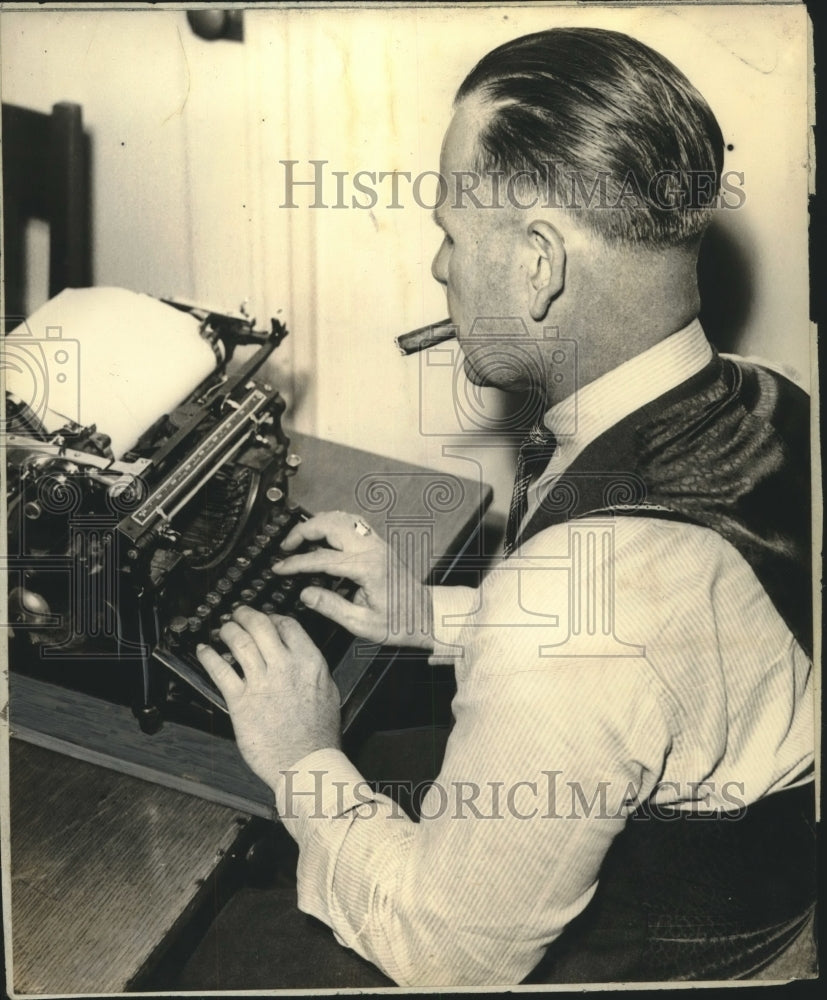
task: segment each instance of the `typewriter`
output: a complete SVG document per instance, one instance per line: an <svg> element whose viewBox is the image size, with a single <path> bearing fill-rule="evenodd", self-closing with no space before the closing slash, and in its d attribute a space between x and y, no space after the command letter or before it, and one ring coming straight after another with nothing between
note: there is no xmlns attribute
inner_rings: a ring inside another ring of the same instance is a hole
<svg viewBox="0 0 827 1000"><path fill-rule="evenodd" d="M163 300L171 307L192 313L216 354L216 367L175 408L155 421L126 453L116 460L105 432L70 421L50 434L27 403L7 393L5 438L7 479L10 662L14 670L131 706L143 731L153 733L169 718L229 736L232 732L224 701L193 653L197 642L212 643L232 663L232 655L220 644L219 629L239 604L297 617L334 668L349 651L354 640L349 633L301 605L298 595L306 582L327 585L349 599L355 589L347 579L276 577L271 568L286 533L310 514L289 499L289 480L300 465L280 422L286 404L277 390L257 374L288 331L277 319L263 332L244 314L221 313L174 300ZM231 364L238 347L251 347L242 363Z"/></svg>

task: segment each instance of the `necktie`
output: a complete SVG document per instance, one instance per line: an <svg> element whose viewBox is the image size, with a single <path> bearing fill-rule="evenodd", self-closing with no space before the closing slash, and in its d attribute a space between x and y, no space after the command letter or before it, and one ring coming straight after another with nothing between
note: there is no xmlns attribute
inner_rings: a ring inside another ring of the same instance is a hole
<svg viewBox="0 0 827 1000"><path fill-rule="evenodd" d="M556 440L552 432L539 422L530 429L519 450L514 486L506 529L504 545L504 556L510 555L516 544L521 523L527 511L527 494L529 486L541 473L551 458L556 448Z"/></svg>

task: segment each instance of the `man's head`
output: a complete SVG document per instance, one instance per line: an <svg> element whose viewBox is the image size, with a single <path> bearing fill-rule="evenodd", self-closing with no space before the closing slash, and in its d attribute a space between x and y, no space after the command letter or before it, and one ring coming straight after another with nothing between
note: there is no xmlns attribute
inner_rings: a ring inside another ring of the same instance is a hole
<svg viewBox="0 0 827 1000"><path fill-rule="evenodd" d="M670 62L643 44L619 33L595 29L555 29L513 40L484 56L458 89L454 116L444 142L441 169L451 195L435 215L448 235L434 262L434 276L447 286L450 312L464 340L479 317L508 316L524 318L531 335L540 337L543 327L557 326L562 337L576 337L581 346L582 381L588 381L675 330L698 310L694 271L699 241L711 218L723 163L723 140L716 119L700 94ZM548 371L518 372L519 362L504 363L509 345L500 341L496 348L465 344L468 372L475 381L525 389L529 382L548 383ZM491 207L479 208L454 180L462 170L481 176L478 200ZM622 328L627 318L637 320L629 340L612 341L610 327Z"/></svg>

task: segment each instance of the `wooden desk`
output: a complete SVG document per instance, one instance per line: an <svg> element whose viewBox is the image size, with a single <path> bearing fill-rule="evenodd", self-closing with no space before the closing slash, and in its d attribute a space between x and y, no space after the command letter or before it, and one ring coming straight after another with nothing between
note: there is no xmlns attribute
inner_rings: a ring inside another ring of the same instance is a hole
<svg viewBox="0 0 827 1000"><path fill-rule="evenodd" d="M233 743L168 723L155 737L141 733L128 709L62 689L45 690L30 679L12 674L10 708L11 831L11 898L14 982L8 984L18 992L76 993L122 991L153 959L196 901L196 897L251 815L271 816L269 792L244 766ZM442 579L454 557L474 534L491 494L486 487L302 435L293 435L293 447L304 458L291 495L310 511L341 508L365 514L377 530L403 532L428 540L423 549Z"/></svg>
<svg viewBox="0 0 827 1000"><path fill-rule="evenodd" d="M225 807L12 739L10 743L10 793L13 953L13 989L27 993L122 993L131 978L162 948L169 933L196 898L222 857L231 851L248 817Z"/></svg>

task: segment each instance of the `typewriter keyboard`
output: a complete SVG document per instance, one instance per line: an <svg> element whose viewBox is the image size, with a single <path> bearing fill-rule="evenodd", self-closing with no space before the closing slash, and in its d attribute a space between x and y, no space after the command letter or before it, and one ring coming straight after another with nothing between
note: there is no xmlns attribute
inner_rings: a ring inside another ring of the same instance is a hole
<svg viewBox="0 0 827 1000"><path fill-rule="evenodd" d="M288 615L299 621L325 657L331 670L341 660L354 638L348 631L301 604L299 596L303 588L311 584L331 589L350 600L357 588L351 581L320 575L279 576L272 571L272 565L285 555L281 548L281 542L295 525L309 518L309 514L296 505L291 504L272 513L257 535L225 565L222 571L203 592L193 593L188 605L168 622L153 655L217 706L226 711L224 700L194 654L198 643L210 644L232 665L238 669L236 661L220 638L220 626L231 619L233 610L244 604L268 614ZM310 551L317 546L305 544L292 553Z"/></svg>

